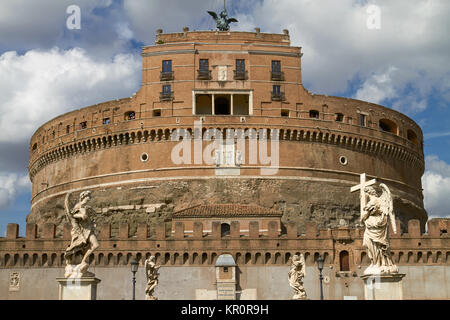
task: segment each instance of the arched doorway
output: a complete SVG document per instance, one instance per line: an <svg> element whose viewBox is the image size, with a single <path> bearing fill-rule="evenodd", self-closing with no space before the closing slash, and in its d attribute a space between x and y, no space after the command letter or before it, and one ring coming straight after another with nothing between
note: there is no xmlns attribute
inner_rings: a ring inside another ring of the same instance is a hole
<svg viewBox="0 0 450 320"><path fill-rule="evenodd" d="M230 234L230 224L226 223L222 223L221 226L221 235L222 237L229 236Z"/></svg>

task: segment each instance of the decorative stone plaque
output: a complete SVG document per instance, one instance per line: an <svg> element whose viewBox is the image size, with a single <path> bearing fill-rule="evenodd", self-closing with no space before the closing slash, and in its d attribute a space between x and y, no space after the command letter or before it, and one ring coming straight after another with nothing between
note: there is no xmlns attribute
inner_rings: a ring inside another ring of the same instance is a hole
<svg viewBox="0 0 450 320"><path fill-rule="evenodd" d="M219 66L218 69L218 81L227 81L227 66Z"/></svg>
<svg viewBox="0 0 450 320"><path fill-rule="evenodd" d="M18 272L11 272L10 275L9 287L9 291L19 291L20 287L20 273Z"/></svg>

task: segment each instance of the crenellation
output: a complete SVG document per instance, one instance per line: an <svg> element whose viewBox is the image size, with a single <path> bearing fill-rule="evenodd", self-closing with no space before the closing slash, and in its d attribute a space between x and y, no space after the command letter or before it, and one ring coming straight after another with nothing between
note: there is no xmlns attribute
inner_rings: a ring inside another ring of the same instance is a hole
<svg viewBox="0 0 450 320"><path fill-rule="evenodd" d="M43 239L55 239L56 237L56 228L55 224L51 223L45 223L43 227Z"/></svg>
<svg viewBox="0 0 450 320"><path fill-rule="evenodd" d="M118 239L123 240L128 240L129 238L129 227L130 227L128 223L120 223L119 226L119 232Z"/></svg>
<svg viewBox="0 0 450 320"><path fill-rule="evenodd" d="M416 219L413 219L408 221L408 228L407 237L414 238L421 238L421 232L420 225L420 221Z"/></svg>
<svg viewBox="0 0 450 320"><path fill-rule="evenodd" d="M254 239L258 239L260 235L260 231L259 222L257 221L250 221L249 226L249 238Z"/></svg>
<svg viewBox="0 0 450 320"><path fill-rule="evenodd" d="M10 223L7 226L6 235L6 239L17 239L19 236L19 226L18 224Z"/></svg>
<svg viewBox="0 0 450 320"><path fill-rule="evenodd" d="M195 222L194 223L193 238L196 239L202 239L203 237L203 223L197 221Z"/></svg>

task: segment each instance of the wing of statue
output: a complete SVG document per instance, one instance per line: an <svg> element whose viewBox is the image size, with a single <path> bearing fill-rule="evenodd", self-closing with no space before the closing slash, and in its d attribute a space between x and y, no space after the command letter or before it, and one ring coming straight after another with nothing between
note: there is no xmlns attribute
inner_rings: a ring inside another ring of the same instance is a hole
<svg viewBox="0 0 450 320"><path fill-rule="evenodd" d="M301 254L300 257L300 261L302 265L301 272L302 272L304 277L306 277L306 266L305 259L303 254Z"/></svg>
<svg viewBox="0 0 450 320"><path fill-rule="evenodd" d="M390 224L391 222L392 226L394 233L397 233L396 227L395 214L393 208L393 199L391 193L389 189L385 184L381 183L380 186L382 188L383 192L381 196L380 196L383 206L382 205L383 214L385 214L389 216Z"/></svg>
<svg viewBox="0 0 450 320"><path fill-rule="evenodd" d="M207 11L216 21L218 18L218 17L216 13L211 11Z"/></svg>
<svg viewBox="0 0 450 320"><path fill-rule="evenodd" d="M238 20L234 18L231 18L227 20L228 23L233 22L238 22Z"/></svg>
<svg viewBox="0 0 450 320"><path fill-rule="evenodd" d="M65 201L65 212L69 222L70 222L73 227L75 223L74 219L71 214L69 206L69 199L71 194L70 192L66 194Z"/></svg>

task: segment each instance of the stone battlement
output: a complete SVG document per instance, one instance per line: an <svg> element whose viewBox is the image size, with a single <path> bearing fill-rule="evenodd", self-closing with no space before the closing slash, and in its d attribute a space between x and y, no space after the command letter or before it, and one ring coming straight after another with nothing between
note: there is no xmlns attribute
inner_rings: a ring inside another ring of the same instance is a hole
<svg viewBox="0 0 450 320"><path fill-rule="evenodd" d="M343 227L335 229L318 229L315 223L307 223L305 234L298 234L298 224L288 223L285 227L285 232L279 233L275 220L269 223L267 236L262 234L257 221L250 222L248 236L239 235L239 221L231 221L230 235L222 236L220 222L213 222L212 233L204 234L202 222L195 222L193 234L187 235L184 231L184 223L176 222L174 233L168 232L164 224L156 226L156 235L148 238L148 224L139 224L135 235L130 235L128 224L120 224L118 237L111 237L111 224L105 224L98 227L100 247L91 257L91 262L97 266L126 265L136 256L141 263L151 255L155 255L158 263L166 265L213 265L217 257L224 253L231 253L238 264L266 264L283 265L287 263L290 257L298 252L304 252L307 264L314 264L320 254L325 257L326 264L339 268L339 257L343 251L349 256L351 270L368 263L368 259L362 245L363 229ZM8 224L6 238L0 238L0 267L6 268L15 267L59 267L64 265L64 250L70 242L70 225L65 225L63 236L58 239L55 235L56 226L52 224L45 224L41 238L37 236L37 224L27 224L25 237L19 237L19 228L17 224ZM391 247L394 261L399 264L450 264L450 237L448 233L450 219L433 219L428 222L428 233L420 233L420 220L409 220L407 233L393 234L391 229ZM400 230L400 222L397 220L397 229Z"/></svg>

